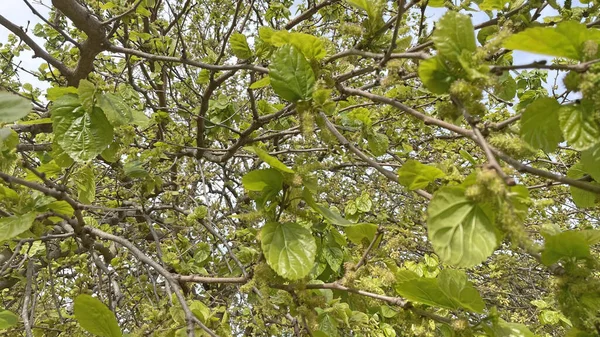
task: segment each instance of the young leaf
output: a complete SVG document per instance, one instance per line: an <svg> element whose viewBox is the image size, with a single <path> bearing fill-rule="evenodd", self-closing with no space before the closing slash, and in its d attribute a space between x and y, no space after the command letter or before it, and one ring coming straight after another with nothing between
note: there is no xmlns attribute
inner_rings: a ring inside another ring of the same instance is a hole
<svg viewBox="0 0 600 337"><path fill-rule="evenodd" d="M364 243L369 244L374 238L378 230L378 226L374 224L368 223L360 223L358 224L354 224L350 226L345 227L344 230L349 240L355 244L360 245Z"/></svg>
<svg viewBox="0 0 600 337"><path fill-rule="evenodd" d="M558 113L561 107L559 103L553 98L547 97L543 97L528 105L521 118L521 135L524 140L535 148L539 148L545 151L550 152L554 151L560 142L563 140L558 117Z"/></svg>
<svg viewBox="0 0 600 337"><path fill-rule="evenodd" d="M271 167L285 173L294 173L294 171L288 167L276 158L270 155L265 151L260 148L255 146L245 147L244 149L249 152L256 154L257 156Z"/></svg>
<svg viewBox="0 0 600 337"><path fill-rule="evenodd" d="M470 17L466 15L453 11L449 11L438 21L432 37L435 46L438 52L443 58L457 62L464 50L470 53L476 52L476 46L474 30Z"/></svg>
<svg viewBox="0 0 600 337"><path fill-rule="evenodd" d="M32 108L30 101L22 97L6 92L0 92L0 123L10 123L18 120L28 115Z"/></svg>
<svg viewBox="0 0 600 337"><path fill-rule="evenodd" d="M8 310L6 310L0 309L0 330L3 330L9 328L18 324L18 320L19 320L18 316L12 312Z"/></svg>
<svg viewBox="0 0 600 337"><path fill-rule="evenodd" d="M4 217L0 218L0 242L5 241L11 239L28 230L32 226L35 219L38 214L34 212L30 212L23 215L17 216Z"/></svg>
<svg viewBox="0 0 600 337"><path fill-rule="evenodd" d="M252 89L258 89L269 85L270 83L270 77L267 75L261 79L251 84L249 88Z"/></svg>
<svg viewBox="0 0 600 337"><path fill-rule="evenodd" d="M423 189L436 179L445 177L444 172L433 166L423 164L417 161L411 159L406 161L398 171L399 182L410 190Z"/></svg>
<svg viewBox="0 0 600 337"><path fill-rule="evenodd" d="M82 294L77 296L74 302L74 312L75 318L81 327L90 333L100 337L121 337L122 333L120 329L116 318L113 312L97 298L84 294Z"/></svg>
<svg viewBox="0 0 600 337"><path fill-rule="evenodd" d="M449 269L445 269L440 272L438 277L440 289L453 301L455 305L477 313L482 313L485 308L485 304L478 291L473 285L472 283L467 280L467 276L464 271Z"/></svg>
<svg viewBox="0 0 600 337"><path fill-rule="evenodd" d="M297 48L290 45L284 45L274 53L272 62L269 67L269 73L271 84L275 93L284 99L293 102L311 99L314 85L315 85L315 78L314 73L310 65L303 55L299 52Z"/></svg>
<svg viewBox="0 0 600 337"><path fill-rule="evenodd" d="M550 265L558 261L563 258L586 258L590 256L590 248L586 234L585 234L580 231L567 231L554 235L545 235L545 242L544 249L542 253L542 262L546 265Z"/></svg>
<svg viewBox="0 0 600 337"><path fill-rule="evenodd" d="M75 181L77 188L79 201L85 204L90 204L94 202L96 193L95 175L91 166L87 165L82 168L76 172L75 177Z"/></svg>
<svg viewBox="0 0 600 337"><path fill-rule="evenodd" d="M314 264L316 253L316 243L312 235L310 230L295 223L287 223L269 222L261 229L261 244L264 255L270 267L279 275L290 280L295 280L300 279L308 275Z"/></svg>
<svg viewBox="0 0 600 337"><path fill-rule="evenodd" d="M524 51L534 53L566 58L583 61L586 57L584 50L584 43L589 40L597 42L600 42L600 31L593 29L589 29L583 24L573 21L566 21L560 23L554 27L539 27L529 28L521 32L508 37L504 42L504 47L508 49Z"/></svg>
<svg viewBox="0 0 600 337"><path fill-rule="evenodd" d="M303 33L295 32L290 33L286 31L276 31L271 35L270 43L277 47L280 47L286 44L290 44L295 47L308 59L319 60L326 56L326 51L321 40L315 36Z"/></svg>
<svg viewBox="0 0 600 337"><path fill-rule="evenodd" d="M77 91L78 96L80 101L82 105L86 110L90 111L94 108L95 104L95 98L96 88L94 84L84 79L80 81Z"/></svg>
<svg viewBox="0 0 600 337"><path fill-rule="evenodd" d="M596 202L598 199L598 194L591 192L583 190L573 186L569 186L569 187L573 201L578 208L586 208L595 206ZM579 162L571 166L571 167L567 172L567 176L574 179L579 179L585 176L586 172L584 171L582 163Z"/></svg>
<svg viewBox="0 0 600 337"><path fill-rule="evenodd" d="M270 169L253 170L249 172L242 177L242 183L245 189L252 191L262 191L266 188L270 189L268 190L278 191L282 189L283 180L283 176L278 170L270 168Z"/></svg>
<svg viewBox="0 0 600 337"><path fill-rule="evenodd" d="M233 33L229 40L232 51L235 56L241 59L247 59L251 58L253 54L247 42L246 36L240 33Z"/></svg>
<svg viewBox="0 0 600 337"><path fill-rule="evenodd" d="M370 133L367 137L369 149L374 156L381 156L387 153L389 146L389 141L388 137L384 134L373 132L375 133Z"/></svg>
<svg viewBox="0 0 600 337"><path fill-rule="evenodd" d="M492 254L498 245L499 239L493 220L487 208L470 200L465 195L465 189L461 187L444 187L436 193L430 203L427 211L428 215L427 225L429 238L437 255L445 262L451 265L462 267L472 267L482 262Z"/></svg>
<svg viewBox="0 0 600 337"><path fill-rule="evenodd" d="M447 93L451 85L458 77L453 74L440 56L435 56L421 62L418 69L418 75L427 89L433 93L440 94Z"/></svg>
<svg viewBox="0 0 600 337"><path fill-rule="evenodd" d="M409 300L437 307L441 307L449 309L458 309L462 308L471 311L479 313L483 312L485 308L485 304L478 291L467 279L466 274L462 271L447 269L443 269L437 279L429 278L416 278L412 277L398 283L395 286L396 291L402 296Z"/></svg>
<svg viewBox="0 0 600 337"><path fill-rule="evenodd" d="M600 141L600 125L596 119L594 105L592 101L584 99L580 104L564 106L559 110L559 123L566 141L568 142L570 146L577 150L585 150L589 148Z"/></svg>
<svg viewBox="0 0 600 337"><path fill-rule="evenodd" d="M581 153L581 162L583 171L590 175L595 181L600 182L600 143L597 144Z"/></svg>

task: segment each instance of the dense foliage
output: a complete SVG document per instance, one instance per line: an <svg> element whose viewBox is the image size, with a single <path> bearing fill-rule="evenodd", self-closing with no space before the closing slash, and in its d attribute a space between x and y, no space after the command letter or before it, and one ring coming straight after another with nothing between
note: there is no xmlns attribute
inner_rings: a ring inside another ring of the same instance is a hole
<svg viewBox="0 0 600 337"><path fill-rule="evenodd" d="M600 332L600 262L596 245L600 242L600 6L591 1L524 0L326 0L318 1L220 0L52 0L47 12L36 1L24 0L41 21L29 27L18 27L0 7L0 28L12 32L0 49L0 325L2 336L309 336L316 337L475 336L598 336ZM38 69L25 69L16 59L27 49L44 62ZM539 54L540 61L522 63L524 52ZM35 83L22 82L24 72L34 75ZM431 13L440 13L440 20L430 21Z"/></svg>

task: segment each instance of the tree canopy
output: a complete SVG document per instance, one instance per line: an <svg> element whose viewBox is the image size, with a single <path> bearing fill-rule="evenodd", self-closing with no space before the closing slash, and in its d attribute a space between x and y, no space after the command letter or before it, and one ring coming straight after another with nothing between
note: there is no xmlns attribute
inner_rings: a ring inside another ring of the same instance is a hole
<svg viewBox="0 0 600 337"><path fill-rule="evenodd" d="M519 0L308 0L52 0L48 2L22 0L40 21L24 28L14 23L13 14L0 8L0 29L11 33L0 47L0 333L4 336L303 336L320 337L481 336L504 337L556 336L585 337L600 335L600 183L600 6L595 1ZM18 60L29 52L41 62L39 68L26 67Z"/></svg>

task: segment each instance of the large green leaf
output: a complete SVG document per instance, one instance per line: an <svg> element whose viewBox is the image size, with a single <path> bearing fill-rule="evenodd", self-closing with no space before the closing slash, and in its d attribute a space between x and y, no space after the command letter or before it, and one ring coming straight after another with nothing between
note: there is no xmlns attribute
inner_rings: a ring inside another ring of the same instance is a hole
<svg viewBox="0 0 600 337"><path fill-rule="evenodd" d="M32 107L30 101L22 97L6 92L0 91L0 123L8 123L16 121L24 117L31 112Z"/></svg>
<svg viewBox="0 0 600 337"><path fill-rule="evenodd" d="M554 151L563 139L558 117L558 113L561 107L559 103L555 99L548 97L543 97L528 105L521 117L521 136L525 141L534 147L549 152Z"/></svg>
<svg viewBox="0 0 600 337"><path fill-rule="evenodd" d="M271 168L269 169L254 170L249 172L242 177L242 183L245 189L252 191L262 191L267 188L271 190L278 191L282 189L283 180L283 176L278 170Z"/></svg>
<svg viewBox="0 0 600 337"><path fill-rule="evenodd" d="M577 207L582 208L586 208L595 206L597 199L598 201L599 196L598 194L581 189L573 186L569 186L569 187L573 201ZM586 173L581 162L579 162L571 166L571 167L567 172L567 176L574 179L579 179L584 177ZM594 181L592 184L596 184Z"/></svg>
<svg viewBox="0 0 600 337"><path fill-rule="evenodd" d="M539 27L529 28L521 32L508 37L504 42L504 47L509 49L518 50L541 54L580 60L586 60L584 43L589 40L596 42L600 42L600 31L593 29L588 29L585 24L572 21L568 21L560 23L554 27Z"/></svg>
<svg viewBox="0 0 600 337"><path fill-rule="evenodd" d="M597 120L593 101L583 99L579 104L564 106L559 110L559 122L565 139L571 147L577 150L585 150L600 142L600 125Z"/></svg>
<svg viewBox="0 0 600 337"><path fill-rule="evenodd" d="M555 235L545 235L545 242L544 249L542 253L542 262L547 265L550 265L563 258L586 258L590 256L590 249L588 239L586 234L579 231L566 231Z"/></svg>
<svg viewBox="0 0 600 337"><path fill-rule="evenodd" d="M120 329L116 318L113 312L98 299L89 295L83 294L77 296L74 302L74 314L77 321L81 327L90 333L102 337L121 337L122 333Z"/></svg>
<svg viewBox="0 0 600 337"><path fill-rule="evenodd" d="M32 212L23 215L17 216L13 216L0 218L0 242L11 239L28 230L32 226L37 214Z"/></svg>
<svg viewBox="0 0 600 337"><path fill-rule="evenodd" d="M597 144L581 153L581 160L582 170L591 176L595 181L600 182L600 143Z"/></svg>
<svg viewBox="0 0 600 337"><path fill-rule="evenodd" d="M429 238L437 255L446 263L456 266L465 267L472 267L482 262L492 254L499 243L499 236L495 227L493 218L490 211L486 207L468 199L465 195L465 189L461 187L444 187L436 193L430 203L427 211L428 215L427 225Z"/></svg>
<svg viewBox="0 0 600 337"><path fill-rule="evenodd" d="M233 54L237 57L241 59L248 59L252 57L252 52L247 42L246 36L240 33L233 33L231 36L229 41Z"/></svg>
<svg viewBox="0 0 600 337"><path fill-rule="evenodd" d="M284 45L274 53L269 69L269 73L271 85L276 94L282 98L289 101L294 102L311 99L314 85L315 85L315 75L309 63L298 49L290 45Z"/></svg>
<svg viewBox="0 0 600 337"><path fill-rule="evenodd" d="M444 172L433 166L423 164L413 159L406 161L398 171L398 176L399 182L410 190L423 189L436 179L445 177Z"/></svg>
<svg viewBox="0 0 600 337"><path fill-rule="evenodd" d="M127 124L133 122L133 115L131 107L120 97L114 94L110 93L104 93L97 96L98 105L103 111L110 123L114 126L118 126Z"/></svg>
<svg viewBox="0 0 600 337"><path fill-rule="evenodd" d="M91 111L87 111L78 105L77 99L71 95L65 95L55 102L51 111L55 136L55 140L68 155L75 160L81 162L85 162L94 158L110 145L113 139L113 128L109 122L101 109L95 108Z"/></svg>
<svg viewBox="0 0 600 337"><path fill-rule="evenodd" d="M3 330L9 328L18 324L18 320L19 320L18 316L12 312L8 310L4 310L0 309L0 330Z"/></svg>
<svg viewBox="0 0 600 337"><path fill-rule="evenodd" d="M312 235L310 230L295 223L287 223L269 222L261 229L261 242L263 253L269 265L278 275L291 280L295 280L300 279L308 275L314 264L316 253L316 243Z"/></svg>
<svg viewBox="0 0 600 337"><path fill-rule="evenodd" d="M268 154L267 152L260 148L255 146L243 148L247 151L255 154L272 168L276 169L282 172L289 173L294 173L294 171L288 167L276 158Z"/></svg>
<svg viewBox="0 0 600 337"><path fill-rule="evenodd" d="M438 307L450 309L458 309L462 308L471 311L481 313L485 309L485 305L479 293L472 283L467 280L466 274L462 271L448 269L444 269L440 274L437 279L431 278L411 278L405 281L400 282L395 285L396 291L402 296L411 301Z"/></svg>
<svg viewBox="0 0 600 337"><path fill-rule="evenodd" d="M451 71L443 59L439 56L435 56L421 62L418 69L418 75L427 89L433 93L440 94L447 93L451 85L458 77L454 74Z"/></svg>
<svg viewBox="0 0 600 337"><path fill-rule="evenodd" d="M474 30L470 17L466 15L453 11L448 11L437 23L436 28L433 33L432 40L438 52L442 57L457 63L463 51L470 53L476 52L476 46Z"/></svg>

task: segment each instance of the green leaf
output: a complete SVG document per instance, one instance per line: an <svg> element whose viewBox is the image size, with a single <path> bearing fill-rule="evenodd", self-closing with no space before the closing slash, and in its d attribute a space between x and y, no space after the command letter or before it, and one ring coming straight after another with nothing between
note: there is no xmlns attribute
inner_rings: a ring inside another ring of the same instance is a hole
<svg viewBox="0 0 600 337"><path fill-rule="evenodd" d="M326 56L326 51L321 40L313 35L298 32L276 31L271 36L270 43L277 47L280 47L286 44L290 44L296 48L308 59L320 60Z"/></svg>
<svg viewBox="0 0 600 337"><path fill-rule="evenodd" d="M471 311L479 313L483 312L485 308L485 304L479 293L472 283L467 280L466 274L462 271L447 269L443 269L437 279L429 278L416 278L412 277L398 283L395 286L396 291L402 296L411 301L417 302L433 306L451 309L458 309L462 308Z"/></svg>
<svg viewBox="0 0 600 337"><path fill-rule="evenodd" d="M18 120L26 116L31 112L32 108L30 101L22 97L6 92L0 92L0 123L10 123Z"/></svg>
<svg viewBox="0 0 600 337"><path fill-rule="evenodd" d="M521 32L508 37L504 42L504 47L508 49L524 51L534 53L566 58L583 61L586 57L584 50L584 43L589 40L597 42L596 43L600 42L600 31L593 29L589 29L583 24L573 21L567 21L559 23L554 27L539 27L529 28Z"/></svg>
<svg viewBox="0 0 600 337"><path fill-rule="evenodd" d="M433 166L423 164L415 160L410 159L406 161L398 171L398 177L400 184L401 184L411 190L421 189L426 187L436 179L443 178L446 176L443 171Z"/></svg>
<svg viewBox="0 0 600 337"><path fill-rule="evenodd" d="M74 87L70 86L68 87L55 87L47 89L46 94L46 98L47 96L48 100L53 102L57 100L61 97L68 94L76 94L78 93L78 89Z"/></svg>
<svg viewBox="0 0 600 337"><path fill-rule="evenodd" d="M591 176L595 181L600 182L600 143L597 144L581 153L581 160L582 170Z"/></svg>
<svg viewBox="0 0 600 337"><path fill-rule="evenodd" d="M206 323L208 323L207 322L211 315L210 310L210 308L200 301L196 300L195 300L190 303L189 307L192 312L201 322Z"/></svg>
<svg viewBox="0 0 600 337"><path fill-rule="evenodd" d="M517 92L517 84L513 77L511 76L509 72L504 72L499 79L499 83L494 89L494 93L501 99L508 101L512 101L515 96Z"/></svg>
<svg viewBox="0 0 600 337"><path fill-rule="evenodd" d="M15 149L19 143L19 137L17 132L10 128L0 128L0 152L7 151L11 151Z"/></svg>
<svg viewBox="0 0 600 337"><path fill-rule="evenodd" d="M274 53L272 62L269 66L269 73L271 84L275 93L284 99L292 102L296 102L302 100L310 100L312 96L313 88L315 84L315 75L310 65L303 55L299 52L297 48L290 45L284 45Z"/></svg>
<svg viewBox="0 0 600 337"><path fill-rule="evenodd" d="M518 323L509 323L499 318L497 322L498 323L494 324L493 331L494 337L536 337L536 335L531 332L525 325Z"/></svg>
<svg viewBox="0 0 600 337"><path fill-rule="evenodd" d="M569 187L573 201L577 207L582 208L594 207L598 197L596 193L583 190L573 186L569 186ZM567 176L574 179L579 179L585 176L586 172L584 171L582 163L579 162L571 166L571 167L567 172ZM594 184L596 182L591 182Z"/></svg>
<svg viewBox="0 0 600 337"><path fill-rule="evenodd" d="M330 267L333 271L338 271L344 259L344 255L342 249L335 245L327 245L323 247L322 255L325 259Z"/></svg>
<svg viewBox="0 0 600 337"><path fill-rule="evenodd" d="M96 88L94 84L89 81L82 79L79 84L77 91L80 101L82 105L85 109L89 111L93 110L95 103L95 98Z"/></svg>
<svg viewBox="0 0 600 337"><path fill-rule="evenodd" d="M86 165L75 173L75 183L77 187L79 201L85 204L89 204L93 203L95 199L96 191L95 177L93 169L90 165Z"/></svg>
<svg viewBox="0 0 600 337"><path fill-rule="evenodd" d="M38 214L34 212L30 212L23 215L17 216L4 217L0 218L0 242L4 241L9 240L28 230L32 226L35 219Z"/></svg>
<svg viewBox="0 0 600 337"><path fill-rule="evenodd" d="M303 192L303 198L309 206L320 214L330 223L334 225L343 226L351 226L356 224L348 220L343 217L338 213L333 211L327 207L317 204L314 199L309 189L304 187Z"/></svg>
<svg viewBox="0 0 600 337"><path fill-rule="evenodd" d="M0 309L0 330L3 330L14 326L18 324L18 320L19 320L18 316L12 312L8 310L4 310Z"/></svg>
<svg viewBox="0 0 600 337"><path fill-rule="evenodd" d="M369 245L374 239L378 229L377 225L369 223L360 223L358 224L354 224L350 226L345 227L344 230L346 234L348 239L355 244L360 245L364 243Z"/></svg>
<svg viewBox="0 0 600 337"><path fill-rule="evenodd" d="M295 280L300 279L308 275L312 268L315 260L316 252L316 243L312 235L310 230L295 223L287 223L269 222L261 229L261 242L263 253L269 265L278 275L291 280Z"/></svg>
<svg viewBox="0 0 600 337"><path fill-rule="evenodd" d="M267 75L261 79L251 84L249 88L252 89L258 89L269 85L270 83L270 77Z"/></svg>
<svg viewBox="0 0 600 337"><path fill-rule="evenodd" d="M590 100L583 99L580 104L564 106L560 109L558 114L560 127L561 128L565 139L571 147L577 150L586 150L600 141L600 126L597 121L595 115L594 103Z"/></svg>
<svg viewBox="0 0 600 337"><path fill-rule="evenodd" d="M436 28L433 33L432 40L438 52L444 58L458 63L461 54L465 51L472 53L476 51L476 46L474 30L470 17L466 15L453 11L448 11L437 23Z"/></svg>
<svg viewBox="0 0 600 337"><path fill-rule="evenodd" d="M144 168L142 162L139 160L135 159L129 161L124 164L123 169L126 176L134 178L143 178L147 176L148 176L148 171Z"/></svg>
<svg viewBox="0 0 600 337"><path fill-rule="evenodd" d="M428 215L427 225L429 238L436 253L446 264L462 267L472 267L484 261L492 254L498 245L499 239L491 213L486 207L468 199L465 195L465 189L461 187L442 187L434 196L430 203L427 211Z"/></svg>
<svg viewBox="0 0 600 337"><path fill-rule="evenodd" d="M369 149L374 156L381 156L386 154L389 147L389 141L388 137L384 134L373 132L375 133L370 133L367 137Z"/></svg>
<svg viewBox="0 0 600 337"><path fill-rule="evenodd" d="M98 101L98 105L103 111L110 123L114 126L118 126L125 125L133 121L133 116L132 111L129 105L120 97L114 94L110 93L103 93L97 97Z"/></svg>
<svg viewBox="0 0 600 337"><path fill-rule="evenodd" d="M272 169L266 169L254 170L249 172L242 177L242 183L245 189L252 191L262 191L267 188L273 191L278 191L282 189L283 183L283 176L278 170L270 168Z"/></svg>
<svg viewBox="0 0 600 337"><path fill-rule="evenodd" d="M587 235L579 231L567 231L554 235L544 235L545 241L544 249L542 253L542 262L546 265L551 265L563 258L586 258L590 257L590 250Z"/></svg>
<svg viewBox="0 0 600 337"><path fill-rule="evenodd" d="M251 58L253 54L247 42L246 36L240 33L233 33L231 36L229 41L233 54L237 57L241 59L247 59Z"/></svg>
<svg viewBox="0 0 600 337"><path fill-rule="evenodd" d="M485 304L478 291L473 285L472 283L467 280L467 275L462 271L450 269L445 269L440 272L438 277L440 289L450 298L455 305L455 307L461 307L474 312L481 313L485 310Z"/></svg>
<svg viewBox="0 0 600 337"><path fill-rule="evenodd" d="M521 138L534 147L541 149L547 152L552 152L556 149L558 145L563 139L561 129L559 122L558 113L561 107L559 103L554 98L544 97L536 100L527 106L521 117Z"/></svg>
<svg viewBox="0 0 600 337"><path fill-rule="evenodd" d="M438 94L443 94L448 92L451 85L458 77L454 75L440 56L435 56L421 62L418 69L418 75L427 89L433 93Z"/></svg>
<svg viewBox="0 0 600 337"><path fill-rule="evenodd" d="M86 162L94 158L110 145L113 139L113 128L100 108L96 108L90 112L86 111L82 108L76 105L73 97L69 95L61 97L60 101L56 101L51 111L55 136L55 140L66 153L77 162Z"/></svg>
<svg viewBox="0 0 600 337"><path fill-rule="evenodd" d="M249 152L256 154L257 156L271 167L285 173L294 173L294 171L288 167L276 158L270 155L265 151L258 147L252 146L254 147L245 147L244 149Z"/></svg>
<svg viewBox="0 0 600 337"><path fill-rule="evenodd" d="M76 297L74 303L74 314L77 321L81 327L90 333L102 337L121 337L122 333L120 329L116 318L113 312L98 299L89 295L81 294Z"/></svg>

